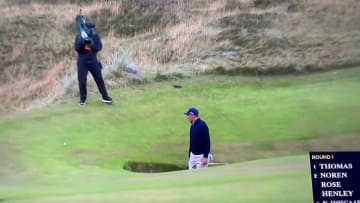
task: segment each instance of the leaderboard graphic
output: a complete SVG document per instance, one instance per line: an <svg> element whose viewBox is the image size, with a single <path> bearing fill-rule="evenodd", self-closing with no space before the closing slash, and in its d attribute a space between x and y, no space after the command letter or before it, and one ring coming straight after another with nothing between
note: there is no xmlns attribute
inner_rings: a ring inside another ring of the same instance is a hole
<svg viewBox="0 0 360 203"><path fill-rule="evenodd" d="M313 196L314 203L360 203L360 152L310 152L310 162L312 182Z"/></svg>

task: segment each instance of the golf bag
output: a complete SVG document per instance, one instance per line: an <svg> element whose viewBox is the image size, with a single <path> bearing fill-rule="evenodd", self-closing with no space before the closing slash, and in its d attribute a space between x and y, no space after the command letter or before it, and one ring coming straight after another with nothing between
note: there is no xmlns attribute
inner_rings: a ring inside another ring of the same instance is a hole
<svg viewBox="0 0 360 203"><path fill-rule="evenodd" d="M87 26L86 20L85 16L81 15L81 11L80 14L76 16L76 29L79 34L84 42L88 42L92 39L89 37L92 35L93 31L92 29Z"/></svg>

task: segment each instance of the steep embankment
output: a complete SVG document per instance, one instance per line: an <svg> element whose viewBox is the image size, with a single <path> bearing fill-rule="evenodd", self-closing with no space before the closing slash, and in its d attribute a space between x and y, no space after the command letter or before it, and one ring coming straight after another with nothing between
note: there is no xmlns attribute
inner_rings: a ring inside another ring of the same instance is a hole
<svg viewBox="0 0 360 203"><path fill-rule="evenodd" d="M15 1L1 0L0 38L0 74L1 85L0 92L1 111L11 111L46 105L63 94L77 95L75 55L72 45L75 32L73 19L82 7L84 14L97 23L99 32L104 41L104 48L100 57L105 64L104 73L108 86L117 87L130 83L161 78L165 75L177 76L181 75L192 76L202 72L215 69L222 71L236 68L238 72L292 72L323 69L358 63L360 52L360 25L359 2L355 0L338 1L334 0L237 0L157 1L153 0L121 1L86 1L60 0L55 1L31 0L19 0ZM128 63L136 63L140 68L140 74L134 77L123 72L122 67Z"/></svg>

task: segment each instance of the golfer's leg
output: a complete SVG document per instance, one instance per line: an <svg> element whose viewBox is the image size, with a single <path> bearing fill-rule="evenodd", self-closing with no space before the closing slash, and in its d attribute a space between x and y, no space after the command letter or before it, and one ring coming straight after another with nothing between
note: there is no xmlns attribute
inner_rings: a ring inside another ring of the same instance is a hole
<svg viewBox="0 0 360 203"><path fill-rule="evenodd" d="M190 153L189 161L188 164L189 170L196 169L197 167L197 163L196 165L197 160L197 156L192 153Z"/></svg>
<svg viewBox="0 0 360 203"><path fill-rule="evenodd" d="M191 158L189 158L188 163L188 169L191 170L192 170Z"/></svg>
<svg viewBox="0 0 360 203"><path fill-rule="evenodd" d="M204 165L203 164L203 159L204 155L202 154L200 155L196 155L196 159L195 164L196 162L196 168L204 168L208 167L208 164Z"/></svg>
<svg viewBox="0 0 360 203"><path fill-rule="evenodd" d="M190 158L191 156L191 162L190 162L192 169L196 169L201 168L201 163L202 155L195 155L191 153Z"/></svg>
<svg viewBox="0 0 360 203"><path fill-rule="evenodd" d="M192 170L194 168L194 164L193 157L192 153L190 153L189 161L188 162L188 166L189 170Z"/></svg>
<svg viewBox="0 0 360 203"><path fill-rule="evenodd" d="M81 100L85 100L87 96L87 89L86 85L88 70L84 65L78 65L78 78L79 86L80 98Z"/></svg>
<svg viewBox="0 0 360 203"><path fill-rule="evenodd" d="M108 96L108 95L103 78L102 76L101 69L97 67L92 67L90 70L91 73L97 85L98 89L101 94L103 98L107 98Z"/></svg>
<svg viewBox="0 0 360 203"><path fill-rule="evenodd" d="M197 169L202 168L203 164L202 166L202 159L203 155L197 155L196 160L195 164L196 162L196 167Z"/></svg>

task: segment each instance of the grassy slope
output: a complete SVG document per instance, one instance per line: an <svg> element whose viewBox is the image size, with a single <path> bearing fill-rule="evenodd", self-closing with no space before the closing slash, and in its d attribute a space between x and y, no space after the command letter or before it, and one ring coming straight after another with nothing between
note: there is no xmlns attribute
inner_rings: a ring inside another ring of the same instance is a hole
<svg viewBox="0 0 360 203"><path fill-rule="evenodd" d="M277 168L268 174L266 167L251 176L251 163L215 168L202 173L190 173L195 179L187 180L188 172L178 172L151 176L131 173L122 170L123 163L129 160L162 162L179 164L186 163L188 135L188 124L182 113L190 106L199 106L202 116L208 123L211 129L213 148L217 161L237 162L242 160L293 154L303 154L310 150L337 149L359 149L360 143L359 135L360 105L359 85L360 69L357 68L302 77L249 78L237 76L203 76L198 78L136 86L110 91L116 102L113 106L105 106L99 102L97 93L90 95L89 104L84 107L77 106L75 98L42 110L6 116L0 119L0 154L2 158L2 166L0 170L0 199L45 197L59 195L123 191L119 194L115 193L100 195L93 198L109 198L109 202L123 199L146 201L146 195L164 202L168 198L180 202L192 198L217 202L224 198L230 201L234 198L248 202L260 202L264 200L256 189L269 194L271 202L286 202L300 198L298 202L310 202L308 172L305 157L295 157L292 164L282 163L280 167L290 166L299 161L299 167L287 169L281 174ZM199 188L202 193L212 192L214 197L203 194L194 194L184 185ZM317 145L307 142L303 148L298 149L294 144L319 139ZM276 143L292 142L292 145L276 148ZM293 191L293 186L297 184L306 191ZM354 135L348 143L340 138ZM180 89L175 89L171 86L176 83L184 86ZM235 193L241 190L249 190L246 195ZM329 146L327 141L335 138L338 140ZM91 198L91 196L79 196L79 198ZM240 170L249 170L248 175ZM281 194L286 194L282 199Z"/></svg>
<svg viewBox="0 0 360 203"><path fill-rule="evenodd" d="M109 192L102 183L95 185L94 180L88 180L87 184L98 190L90 194L72 195L33 199L35 200L9 201L16 203L58 203L62 202L77 203L83 203L105 202L109 203L122 202L265 202L294 202L298 203L311 202L311 183L308 170L308 162L306 156L297 156L278 159L263 160L212 168L205 170L191 172L185 171L148 175L144 174L128 175L109 180L107 184L112 184L112 192ZM68 188L62 185L62 187L57 187L57 193L68 192ZM78 191L84 189L71 186L71 189ZM43 191L49 191L49 188L43 188ZM304 188L299 191L298 188Z"/></svg>

